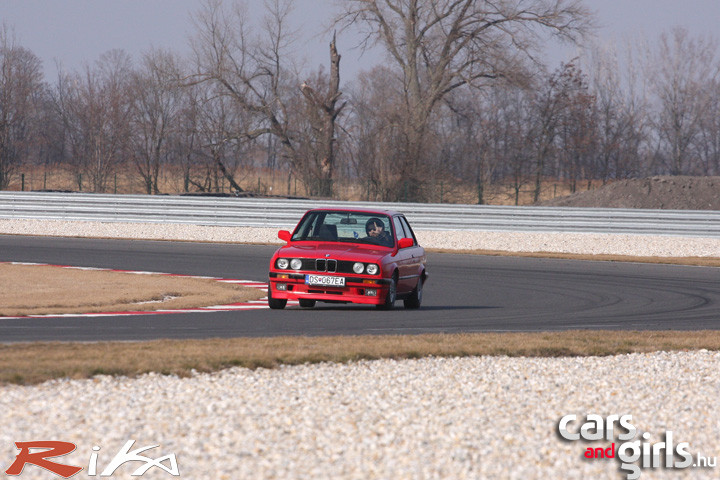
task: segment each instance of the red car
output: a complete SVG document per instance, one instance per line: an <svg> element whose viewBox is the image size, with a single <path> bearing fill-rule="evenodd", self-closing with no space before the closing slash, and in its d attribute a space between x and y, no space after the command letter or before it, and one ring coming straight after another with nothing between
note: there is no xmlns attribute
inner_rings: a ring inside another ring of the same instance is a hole
<svg viewBox="0 0 720 480"><path fill-rule="evenodd" d="M419 245L407 219L401 213L385 210L341 209L314 209L305 213L292 234L284 229L277 236L288 243L277 250L270 261L268 299L270 308L283 309L288 300L298 300L301 307L310 308L319 302L371 304L381 309L392 309L396 299L403 299L405 308L419 308L422 300L423 286L427 278L425 250Z"/></svg>

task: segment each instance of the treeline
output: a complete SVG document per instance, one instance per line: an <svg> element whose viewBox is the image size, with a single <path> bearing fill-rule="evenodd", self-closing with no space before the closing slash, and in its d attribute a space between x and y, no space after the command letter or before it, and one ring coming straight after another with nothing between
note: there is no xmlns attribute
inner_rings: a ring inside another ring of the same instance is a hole
<svg viewBox="0 0 720 480"><path fill-rule="evenodd" d="M537 201L547 178L570 183L574 190L582 183L662 174L720 175L720 68L715 40L694 36L679 28L665 33L654 43L625 45L617 50L592 48L551 71L535 60L543 46L538 29L572 42L590 31L592 18L580 2L526 1L523 11L482 1L400 0L393 2L346 0L335 24L341 35L349 28L364 28L368 42L384 48L388 61L341 84L342 64L333 33L328 34L328 66L309 71L294 64L291 52L297 37L287 31L292 1L267 2L261 28L251 28L244 4L210 0L196 13L191 55L184 57L170 51L150 50L136 63L122 50L112 50L78 71L61 71L55 81L47 84L39 57L18 43L7 26L0 33L0 189L6 189L25 167L58 166L73 172L84 191L106 192L117 172L133 171L148 194L162 193L158 179L167 168L182 174L184 191L213 192L225 184L238 193L253 185L243 185L243 171L263 168L300 181L310 195L333 197L338 180L358 182L372 201L427 201L437 198L434 187L459 183L471 186L479 203L484 203L488 185L506 185L518 200L521 191L530 191Z"/></svg>

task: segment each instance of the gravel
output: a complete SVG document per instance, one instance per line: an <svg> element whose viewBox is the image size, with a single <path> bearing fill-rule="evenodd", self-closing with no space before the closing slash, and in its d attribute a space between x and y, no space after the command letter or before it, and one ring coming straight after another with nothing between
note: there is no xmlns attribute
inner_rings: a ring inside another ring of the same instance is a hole
<svg viewBox="0 0 720 480"><path fill-rule="evenodd" d="M720 238L607 234L570 233L493 232L445 231L417 231L418 241L427 248L455 250L489 250L513 252L538 252L621 255L659 257L718 257L720 250ZM6 219L0 221L0 234L39 235L79 237L121 238L160 240L257 243L282 243L277 237L277 229L205 226L181 224L80 222Z"/></svg>
<svg viewBox="0 0 720 480"><path fill-rule="evenodd" d="M565 414L579 415L570 431L578 431L587 414L632 415L632 423L638 430L635 440L641 440L642 431L651 433L648 443L662 442L666 431L671 430L676 443L689 442L688 452L711 459L720 453L720 405L718 401L720 352L701 351L576 358L529 358L483 357L364 361L347 364L322 364L252 370L237 368L183 379L151 373L136 379L102 376L87 380L58 380L31 387L3 386L0 401L0 462L5 468L16 454L13 441L58 440L74 442L79 449L61 460L65 463L87 467L93 446L100 446L98 469L99 473L127 440L136 440L135 448L159 444L148 457L175 454L182 479L336 479L625 478L619 459L589 460L582 457L586 447L609 447L612 441L574 442L561 439L557 433L558 422ZM711 468L689 468L685 470L644 469L641 478L716 478L720 472ZM48 478L48 472L28 466L22 478ZM144 478L171 478L169 474L154 466ZM142 463L130 462L117 472L125 477ZM623 442L615 437L616 452ZM76 478L89 478L84 470Z"/></svg>
<svg viewBox="0 0 720 480"><path fill-rule="evenodd" d="M676 443L689 442L688 452L713 460L720 452L720 376L720 352L697 351L580 358L527 358L483 357L364 361L347 364L322 364L251 370L238 368L184 378L151 374L135 378L99 376L89 380L57 380L34 386L2 386L0 390L0 472L6 470L17 454L14 441L57 440L76 443L77 451L53 460L86 468L74 478L86 478L93 447L98 446L98 475L127 440L136 440L133 448L160 445L145 453L149 458L175 454L182 479L338 479L627 478L619 459L588 460L583 457L586 447L609 447L613 441L577 442L562 440L556 430L563 415L576 414L575 432L588 414L632 416L632 423L639 431L633 440L642 441L642 431L651 434L646 443L662 442L666 431L671 430ZM422 244L430 248L597 253L654 256L718 256L719 240L592 234L559 235L488 232L418 232ZM275 230L141 224L136 225L2 220L0 233L258 243L278 243ZM720 470L713 468L663 469L642 469L641 478L720 478ZM38 467L26 466L22 479L58 478ZM116 471L114 478L127 478L143 462L129 462ZM152 467L142 478L173 478L159 467ZM624 442L613 437L617 449Z"/></svg>

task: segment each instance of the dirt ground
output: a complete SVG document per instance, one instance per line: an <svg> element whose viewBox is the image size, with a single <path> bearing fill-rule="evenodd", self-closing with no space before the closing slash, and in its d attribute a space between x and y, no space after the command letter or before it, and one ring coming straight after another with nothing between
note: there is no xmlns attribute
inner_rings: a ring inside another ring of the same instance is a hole
<svg viewBox="0 0 720 480"><path fill-rule="evenodd" d="M259 290L235 284L220 283L214 280L163 275L136 275L120 272L72 269L40 265L20 265L0 263L0 316L12 316L127 311L144 311L164 309L181 309L242 302L258 299L266 295Z"/></svg>
<svg viewBox="0 0 720 480"><path fill-rule="evenodd" d="M611 183L603 187L594 190L578 192L574 194L538 203L543 206L654 209L700 210L720 210L720 177L660 176L649 178L623 180Z"/></svg>

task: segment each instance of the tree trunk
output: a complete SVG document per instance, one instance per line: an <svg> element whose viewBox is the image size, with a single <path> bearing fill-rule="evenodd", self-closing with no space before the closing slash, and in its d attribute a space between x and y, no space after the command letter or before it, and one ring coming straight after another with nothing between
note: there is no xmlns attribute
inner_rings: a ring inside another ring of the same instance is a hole
<svg viewBox="0 0 720 480"><path fill-rule="evenodd" d="M303 82L301 91L311 106L319 111L320 119L316 128L319 133L317 140L319 155L319 170L317 194L322 197L333 197L333 181L335 158L335 123L345 104L335 107L341 95L339 88L340 81L339 66L341 57L338 53L336 46L336 37L334 33L330 46L330 53L331 67L328 91L324 99L319 98L314 89Z"/></svg>

